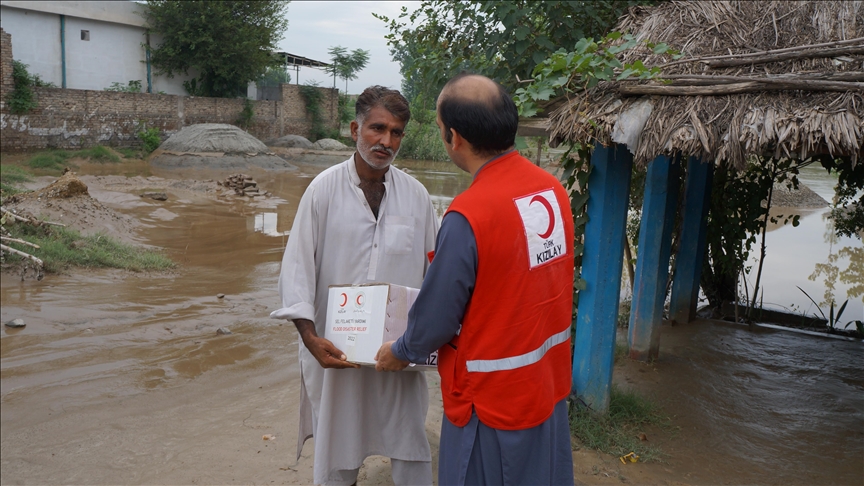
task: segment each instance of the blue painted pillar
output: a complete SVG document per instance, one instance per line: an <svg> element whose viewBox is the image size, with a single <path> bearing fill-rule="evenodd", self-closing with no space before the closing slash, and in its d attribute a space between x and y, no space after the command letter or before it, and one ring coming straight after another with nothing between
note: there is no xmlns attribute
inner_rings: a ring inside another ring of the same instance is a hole
<svg viewBox="0 0 864 486"><path fill-rule="evenodd" d="M588 221L586 225L582 274L587 283L587 289L580 291L574 347L572 393L596 412L604 413L608 411L611 384L623 260L623 249L632 165L632 156L625 146L618 144L605 148L598 144L591 156L591 169L588 186L590 196L587 205Z"/></svg>
<svg viewBox="0 0 864 486"><path fill-rule="evenodd" d="M714 166L712 162L704 162L695 157L689 157L687 165L687 178L685 186L682 228L676 259L676 267L671 294L670 309L670 316L675 323L682 324L690 322L695 315L706 244L707 218L710 205Z"/></svg>
<svg viewBox="0 0 864 486"><path fill-rule="evenodd" d="M660 332L667 283L669 275L669 266L672 232L676 216L680 179L680 157L659 156L649 163L646 179L641 219L637 261L635 272L634 285L628 336L629 354L631 358L645 361L658 357Z"/></svg>

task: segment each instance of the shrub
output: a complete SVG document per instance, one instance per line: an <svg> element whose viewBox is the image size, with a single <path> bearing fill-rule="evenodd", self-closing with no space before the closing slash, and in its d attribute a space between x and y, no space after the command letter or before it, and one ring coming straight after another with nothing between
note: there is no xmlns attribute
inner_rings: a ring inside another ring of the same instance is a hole
<svg viewBox="0 0 864 486"><path fill-rule="evenodd" d="M400 149L400 158L404 158L421 160L444 161L450 160L448 155L441 140L439 128L434 124L420 124L412 119L407 125Z"/></svg>
<svg viewBox="0 0 864 486"><path fill-rule="evenodd" d="M236 124L240 127L244 129L248 129L254 117L254 109L251 101L249 98L245 98L243 107L239 114Z"/></svg>
<svg viewBox="0 0 864 486"><path fill-rule="evenodd" d="M400 150L400 157L420 160L449 161L449 157L442 142L439 128L435 122L436 118L434 102L419 94L410 104L412 117L407 126Z"/></svg>
<svg viewBox="0 0 864 486"><path fill-rule="evenodd" d="M335 138L339 137L339 130L327 127L322 112L321 104L324 97L323 93L319 90L316 82L310 81L300 87L300 93L304 98L307 112L311 118L312 126L310 130L310 140L315 141L325 138Z"/></svg>
<svg viewBox="0 0 864 486"><path fill-rule="evenodd" d="M143 142L143 148L145 153L148 154L157 149L161 143L160 130L155 127L143 129L137 133L137 137Z"/></svg>
<svg viewBox="0 0 864 486"><path fill-rule="evenodd" d="M106 91L120 92L137 93L142 93L142 80L130 80L127 85L117 82L113 82L110 87L103 89Z"/></svg>

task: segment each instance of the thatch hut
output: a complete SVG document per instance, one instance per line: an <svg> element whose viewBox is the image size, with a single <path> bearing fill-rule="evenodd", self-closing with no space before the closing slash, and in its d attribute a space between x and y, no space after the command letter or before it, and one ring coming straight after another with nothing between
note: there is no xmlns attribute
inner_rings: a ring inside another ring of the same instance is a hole
<svg viewBox="0 0 864 486"><path fill-rule="evenodd" d="M669 44L686 56L678 60L637 50L625 51L621 60L625 64L641 58L647 66L659 66L668 85L657 82L604 82L551 114L549 126L553 142L594 140L606 145L616 142L616 126L623 115L645 104L648 112L633 152L635 164L646 164L659 155L686 154L743 168L747 154L804 159L818 153L857 158L862 154L864 133L864 3L860 1L673 1L654 7L635 8L619 22L616 30L633 34L640 40Z"/></svg>
<svg viewBox="0 0 864 486"><path fill-rule="evenodd" d="M671 308L673 320L687 323L694 315L705 242L705 228L713 168L721 164L743 169L749 156L804 159L816 155L843 157L860 164L864 139L864 1L670 1L654 7L633 8L614 29L656 43L665 43L684 54L679 60L646 49L625 51L620 59L625 64L641 58L646 66L660 66L662 80L628 80L603 82L560 105L550 115L547 130L551 143L576 142L594 144L582 273L589 287L580 293L576 333L573 379L574 392L584 403L604 411L608 406L630 173L633 162L648 167L629 335L631 357L649 359L657 356L666 282L669 274L671 229L677 206L680 161L687 160L687 178Z"/></svg>

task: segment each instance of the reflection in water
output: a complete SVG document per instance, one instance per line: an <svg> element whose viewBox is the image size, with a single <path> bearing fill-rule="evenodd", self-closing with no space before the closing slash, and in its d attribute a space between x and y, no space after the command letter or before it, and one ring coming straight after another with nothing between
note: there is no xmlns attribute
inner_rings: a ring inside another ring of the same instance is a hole
<svg viewBox="0 0 864 486"><path fill-rule="evenodd" d="M840 271L840 281L850 285L846 293L850 299L864 296L864 246L856 247L845 247L839 250L839 255L844 258L848 258L849 264L845 270Z"/></svg>
<svg viewBox="0 0 864 486"><path fill-rule="evenodd" d="M262 233L269 236L286 236L290 234L290 230L280 232L277 229L278 214L274 212L268 212L264 213L254 214L254 231Z"/></svg>
<svg viewBox="0 0 864 486"><path fill-rule="evenodd" d="M859 238L837 237L828 215L831 209L827 207L816 211L807 210L799 211L788 208L772 208L772 214L801 214L800 224L797 228L789 225L775 227L766 234L767 255L764 264L761 287L765 308L819 316L817 308L797 287L802 289L820 303L827 316L830 302L835 302L835 309L848 299L847 307L839 323L841 328L851 321L864 319L864 246ZM836 178L820 167L811 167L802 169L799 180L825 199L833 200ZM753 251L747 264L755 269L758 264L758 251ZM751 288L756 276L754 271L748 275L748 284Z"/></svg>
<svg viewBox="0 0 864 486"><path fill-rule="evenodd" d="M839 270L836 264L839 255L834 250L834 245L838 242L838 237L835 232L833 223L829 216L830 213L822 213L822 219L827 222L823 236L824 240L828 245L828 255L824 263L816 263L813 273L807 278L813 282L821 275L825 275L824 283L825 287L824 294L824 300L819 304L822 306L830 306L836 304L834 292Z"/></svg>

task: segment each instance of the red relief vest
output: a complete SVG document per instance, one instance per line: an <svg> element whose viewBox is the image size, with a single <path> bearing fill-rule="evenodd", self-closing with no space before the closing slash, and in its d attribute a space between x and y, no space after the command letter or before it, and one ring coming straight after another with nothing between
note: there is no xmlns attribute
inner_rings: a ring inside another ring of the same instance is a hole
<svg viewBox="0 0 864 486"><path fill-rule="evenodd" d="M453 424L462 427L471 419L472 405L482 423L495 429L520 430L539 425L551 416L555 404L569 395L571 387L571 366L570 337L574 270L572 214L567 193L558 180L514 151L488 163L478 172L471 186L454 199L448 210L458 212L469 221L477 243L478 264L475 288L464 317L459 335L439 350L439 366L445 414Z"/></svg>

